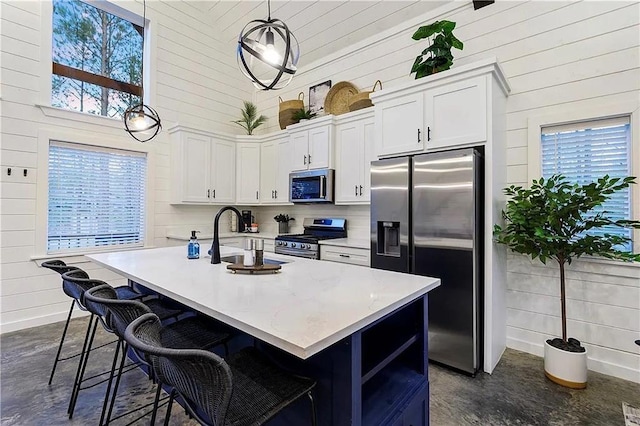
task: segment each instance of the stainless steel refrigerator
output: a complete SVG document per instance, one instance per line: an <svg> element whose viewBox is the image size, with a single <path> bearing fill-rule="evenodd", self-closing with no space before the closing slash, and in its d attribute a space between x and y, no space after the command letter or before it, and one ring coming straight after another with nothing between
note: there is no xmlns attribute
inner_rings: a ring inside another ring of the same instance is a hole
<svg viewBox="0 0 640 426"><path fill-rule="evenodd" d="M440 278L442 284L428 294L428 347L429 359L473 375L482 367L483 279L483 156L479 149L472 148L374 161L371 167L371 267Z"/></svg>

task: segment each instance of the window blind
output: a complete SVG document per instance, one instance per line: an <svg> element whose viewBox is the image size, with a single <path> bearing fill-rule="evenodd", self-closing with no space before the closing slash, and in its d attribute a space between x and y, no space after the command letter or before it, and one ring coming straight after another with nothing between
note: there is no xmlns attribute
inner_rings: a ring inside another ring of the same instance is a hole
<svg viewBox="0 0 640 426"><path fill-rule="evenodd" d="M629 116L543 128L541 137L542 157L542 175L546 178L554 174L564 174L571 182L586 184L606 175L623 178L630 175L631 166L630 162L631 140ZM608 212L608 216L614 219L631 219L631 191L628 189L614 194L599 210ZM604 227L588 231L591 235L614 234L631 238L632 230L612 227ZM631 250L632 246L630 242L624 249Z"/></svg>
<svg viewBox="0 0 640 426"><path fill-rule="evenodd" d="M47 253L54 253L110 246L142 246L144 242L145 216L146 155L142 153L101 148L51 141L49 149L48 176L49 180Z"/></svg>

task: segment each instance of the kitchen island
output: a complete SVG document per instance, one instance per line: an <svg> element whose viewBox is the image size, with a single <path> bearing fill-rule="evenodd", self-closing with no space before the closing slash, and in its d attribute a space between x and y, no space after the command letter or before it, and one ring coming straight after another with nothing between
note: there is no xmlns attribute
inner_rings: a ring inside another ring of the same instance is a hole
<svg viewBox="0 0 640 426"><path fill-rule="evenodd" d="M128 278L133 285L140 285L227 324L265 343L260 346L284 366L318 380L316 395L319 425L428 424L427 327L427 293L440 284L438 279L287 256L268 254L268 258L284 261L281 272L270 275L254 275L234 274L227 270L226 263L212 265L208 257L188 261L184 247L166 248L88 255L93 261ZM308 413L302 413L300 417L290 418L282 423L301 422L308 423ZM221 256L240 254L239 249L222 246Z"/></svg>

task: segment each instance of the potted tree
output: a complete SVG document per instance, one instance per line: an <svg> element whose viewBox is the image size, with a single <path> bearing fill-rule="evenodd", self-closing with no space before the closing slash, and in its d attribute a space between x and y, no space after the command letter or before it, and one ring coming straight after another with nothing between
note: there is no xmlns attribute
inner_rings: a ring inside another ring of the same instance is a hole
<svg viewBox="0 0 640 426"><path fill-rule="evenodd" d="M591 183L582 185L570 183L563 175L554 175L547 179L534 180L529 189L511 185L503 191L510 198L503 213L504 226L494 225L494 241L505 245L515 252L527 255L544 263L548 260L555 260L559 267L562 338L546 339L544 353L545 374L552 381L571 388L585 388L587 381L587 352L578 340L567 337L566 291L565 268L573 260L585 255L596 256L627 261L640 261L640 254L634 254L624 249L624 245L629 243L630 239L619 234L607 233L606 228L640 228L640 221L613 219L600 207L615 192L626 189L635 182L635 177L612 178L607 175ZM586 232L603 226L604 232L595 234Z"/></svg>
<svg viewBox="0 0 640 426"><path fill-rule="evenodd" d="M244 107L241 111L242 118L232 122L239 125L244 128L248 135L252 135L254 130L265 122L267 121L267 117L263 115L258 116L257 107L251 102L247 101L243 101Z"/></svg>

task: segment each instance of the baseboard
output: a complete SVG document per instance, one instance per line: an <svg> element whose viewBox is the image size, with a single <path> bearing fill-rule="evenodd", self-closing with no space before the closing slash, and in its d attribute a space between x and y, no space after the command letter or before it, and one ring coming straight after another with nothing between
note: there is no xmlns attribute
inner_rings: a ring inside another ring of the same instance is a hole
<svg viewBox="0 0 640 426"><path fill-rule="evenodd" d="M4 324L0 324L0 334L8 333L54 323L61 321L65 321L68 315L68 311L40 316ZM75 309L72 318L82 317L88 315L87 311L82 311L78 309Z"/></svg>
<svg viewBox="0 0 640 426"><path fill-rule="evenodd" d="M588 369L592 371L608 375L630 381L636 383L640 383L640 369L635 369L606 361L595 359L588 357ZM544 349L543 345L534 344L526 341L508 337L507 340L507 347L536 355L542 357L544 354Z"/></svg>

